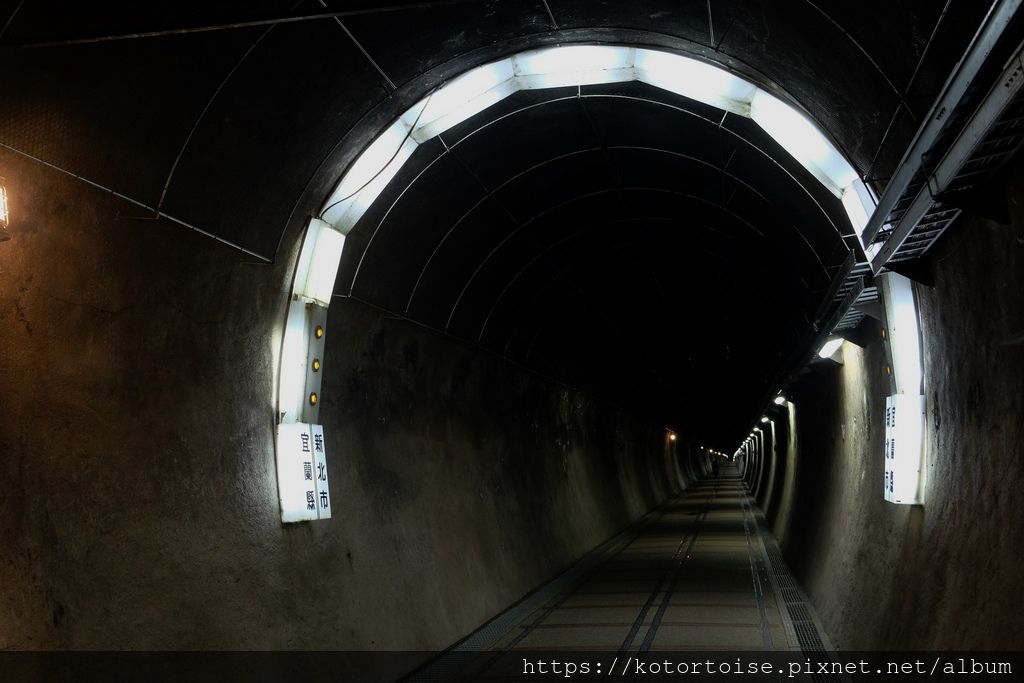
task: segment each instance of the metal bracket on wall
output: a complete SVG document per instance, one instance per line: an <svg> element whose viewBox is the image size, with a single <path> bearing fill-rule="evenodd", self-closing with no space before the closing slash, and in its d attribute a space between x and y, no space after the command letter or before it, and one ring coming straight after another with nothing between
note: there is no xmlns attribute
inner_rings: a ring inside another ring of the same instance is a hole
<svg viewBox="0 0 1024 683"><path fill-rule="evenodd" d="M932 265L922 259L960 214L991 191L990 184L1024 144L1024 43L1017 44L1012 56L980 102L967 96L974 82L1020 8L1020 0L996 2L964 56L958 62L931 110L929 118L923 123L868 222L863 235L868 253L841 268L821 312L814 347L831 335L838 335L857 326L872 309L864 307L879 298L871 277L885 271L899 272L925 285L933 285ZM999 205L983 199L989 207ZM993 213L988 207L980 215ZM849 296L857 288L857 296Z"/></svg>

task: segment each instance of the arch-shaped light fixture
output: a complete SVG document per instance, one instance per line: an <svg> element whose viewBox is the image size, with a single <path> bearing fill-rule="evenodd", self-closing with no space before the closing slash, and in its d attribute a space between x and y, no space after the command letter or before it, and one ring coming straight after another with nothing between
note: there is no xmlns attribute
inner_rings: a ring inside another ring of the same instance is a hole
<svg viewBox="0 0 1024 683"><path fill-rule="evenodd" d="M752 83L719 66L674 53L630 46L577 44L532 50L476 67L438 87L392 122L352 163L324 205L318 218L311 220L301 246L284 326L277 391L279 424L317 424L321 400L305 400L320 395L326 315L345 243L345 237L420 145L518 91L616 82L639 81L753 120L840 200L859 234L873 210L873 199L852 166L818 127L799 110ZM282 463L279 429L278 467L280 484Z"/></svg>

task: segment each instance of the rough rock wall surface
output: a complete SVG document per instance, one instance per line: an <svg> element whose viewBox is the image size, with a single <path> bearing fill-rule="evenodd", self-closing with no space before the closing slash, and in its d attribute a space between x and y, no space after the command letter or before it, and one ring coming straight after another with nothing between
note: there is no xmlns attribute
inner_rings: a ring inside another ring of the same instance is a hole
<svg viewBox="0 0 1024 683"><path fill-rule="evenodd" d="M17 226L0 254L0 397L0 586L0 649L325 649L444 648L664 499L670 493L664 429L425 331L341 299L331 310L321 420L326 426L335 517L329 522L283 526L279 520L274 454L275 364L295 236L287 240L278 264L262 265L210 239L126 211L125 205L73 179L5 154Z"/></svg>
<svg viewBox="0 0 1024 683"><path fill-rule="evenodd" d="M866 349L846 344L842 368L822 369L798 397L799 477L794 516L784 548L836 644L844 648L1017 648L1024 640L1017 597L1024 591L1019 561L1024 542L1024 501L1018 493L1024 466L1019 449L1024 440L1024 176L1016 176L1006 193L1012 219L1008 226L966 215L935 249L936 278L934 287L917 286L922 332L926 399L927 483L925 504L919 508L886 504L882 496L885 383L885 361L878 328Z"/></svg>

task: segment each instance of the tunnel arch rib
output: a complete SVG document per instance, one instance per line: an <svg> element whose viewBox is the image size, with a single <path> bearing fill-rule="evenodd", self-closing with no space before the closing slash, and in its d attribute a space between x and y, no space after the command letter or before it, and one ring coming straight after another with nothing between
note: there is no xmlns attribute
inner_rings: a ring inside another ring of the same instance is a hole
<svg viewBox="0 0 1024 683"><path fill-rule="evenodd" d="M326 316L345 245L345 236L354 228L419 146L517 92L637 81L753 121L833 195L839 199L858 235L871 208L871 197L851 164L831 141L806 115L749 81L722 67L670 52L624 45L573 44L527 51L474 68L436 88L392 122L353 160L316 218L312 219L302 240L283 328L277 395L279 423L317 423ZM821 259L810 243L806 244L821 265ZM778 166L778 161L758 148ZM317 360L316 372L310 367Z"/></svg>

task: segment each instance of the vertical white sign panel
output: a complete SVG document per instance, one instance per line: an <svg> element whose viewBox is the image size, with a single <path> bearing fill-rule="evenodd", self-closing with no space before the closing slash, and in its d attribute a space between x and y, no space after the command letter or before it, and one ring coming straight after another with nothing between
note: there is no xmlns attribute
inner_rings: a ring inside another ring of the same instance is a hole
<svg viewBox="0 0 1024 683"><path fill-rule="evenodd" d="M925 413L925 401L922 395L893 394L886 399L885 436L885 465L884 496L886 501L898 504L920 504L922 500L920 483L923 448L923 432Z"/></svg>
<svg viewBox="0 0 1024 683"><path fill-rule="evenodd" d="M323 430L322 426L303 423L278 424L277 441L277 472L282 521L287 523L313 520L331 517Z"/></svg>
<svg viewBox="0 0 1024 683"><path fill-rule="evenodd" d="M322 425L310 425L313 443L314 467L314 481L316 485L318 518L326 519L331 517L331 505L325 448L324 432Z"/></svg>

